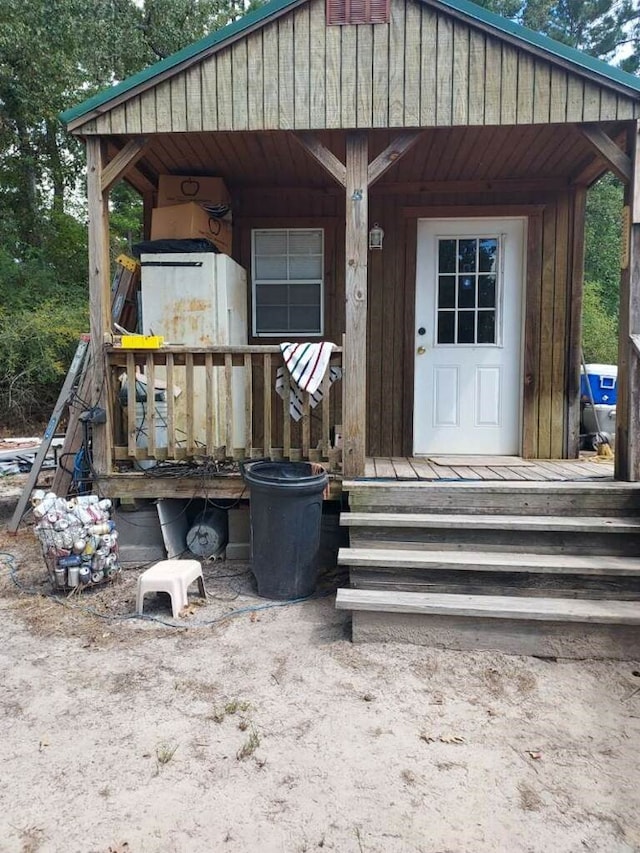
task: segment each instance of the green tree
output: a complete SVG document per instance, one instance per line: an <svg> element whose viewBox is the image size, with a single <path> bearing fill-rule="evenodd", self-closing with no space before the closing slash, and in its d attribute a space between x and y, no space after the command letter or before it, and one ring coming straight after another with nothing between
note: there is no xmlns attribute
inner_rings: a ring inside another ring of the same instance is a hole
<svg viewBox="0 0 640 853"><path fill-rule="evenodd" d="M583 350L585 361L589 363L616 364L618 355L618 338L617 325L615 319L605 308L599 284L587 281L584 289L583 312Z"/></svg>

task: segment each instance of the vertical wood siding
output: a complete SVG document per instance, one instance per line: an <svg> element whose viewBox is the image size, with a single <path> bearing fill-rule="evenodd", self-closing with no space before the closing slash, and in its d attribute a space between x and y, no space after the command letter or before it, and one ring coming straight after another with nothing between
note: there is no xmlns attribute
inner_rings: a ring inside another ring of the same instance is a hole
<svg viewBox="0 0 640 853"><path fill-rule="evenodd" d="M576 395L577 360L579 351L582 250L579 239L583 218L584 200L567 193L517 194L429 195L428 206L489 205L513 214L517 205L540 204L540 213L529 217L524 310L526 315L523 348L523 453L531 458L560 458L576 451L575 410L568 408L568 394ZM412 452L415 273L417 218L403 216L403 207L425 206L425 197L373 195L370 200L370 221L379 221L385 231L384 250L369 255L367 396L368 400L367 452L372 455L404 455ZM322 227L325 232L325 338L339 343L344 329L344 202L340 195L309 192L242 190L238 199L246 218L234 224L235 259L250 271L252 227Z"/></svg>
<svg viewBox="0 0 640 853"><path fill-rule="evenodd" d="M81 132L96 134L216 130L349 128L511 124L625 120L640 116L638 101L528 53L414 0L392 0L389 24L325 27L325 0L312 1L267 24L167 80L88 121Z"/></svg>

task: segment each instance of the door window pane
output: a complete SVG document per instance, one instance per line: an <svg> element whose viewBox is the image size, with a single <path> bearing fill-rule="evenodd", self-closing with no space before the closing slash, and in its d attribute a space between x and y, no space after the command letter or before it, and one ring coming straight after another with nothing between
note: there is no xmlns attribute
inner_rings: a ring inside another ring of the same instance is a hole
<svg viewBox="0 0 640 853"><path fill-rule="evenodd" d="M476 259L477 239L465 239L457 241L459 245L458 252L458 272L463 273L476 272Z"/></svg>
<svg viewBox="0 0 640 853"><path fill-rule="evenodd" d="M498 278L500 241L498 237L466 237L462 238L442 238L438 240L437 299L437 344L496 344L498 339Z"/></svg>
<svg viewBox="0 0 640 853"><path fill-rule="evenodd" d="M455 342L455 312L451 311L440 311L438 314L437 339L439 344L451 344Z"/></svg>
<svg viewBox="0 0 640 853"><path fill-rule="evenodd" d="M495 299L496 297L496 277L493 275L479 275L478 304L479 307L495 307L496 303Z"/></svg>
<svg viewBox="0 0 640 853"><path fill-rule="evenodd" d="M457 342L461 344L470 344L475 343L475 311L460 311L458 314L458 333Z"/></svg>
<svg viewBox="0 0 640 853"><path fill-rule="evenodd" d="M478 311L478 323L477 342L485 344L495 344L495 311Z"/></svg>
<svg viewBox="0 0 640 853"><path fill-rule="evenodd" d="M453 276L440 276L439 279L438 306L440 309L445 308L455 308L455 292L456 278Z"/></svg>
<svg viewBox="0 0 640 853"><path fill-rule="evenodd" d="M496 268L498 248L498 242L496 238L484 238L479 241L479 259L478 268L480 272L495 272Z"/></svg>
<svg viewBox="0 0 640 853"><path fill-rule="evenodd" d="M459 277L458 282L458 307L462 309L467 308L476 308L476 289L475 284L476 280L475 276L469 275L464 275Z"/></svg>
<svg viewBox="0 0 640 853"><path fill-rule="evenodd" d="M441 239L439 242L439 271L442 273L456 273L456 239Z"/></svg>

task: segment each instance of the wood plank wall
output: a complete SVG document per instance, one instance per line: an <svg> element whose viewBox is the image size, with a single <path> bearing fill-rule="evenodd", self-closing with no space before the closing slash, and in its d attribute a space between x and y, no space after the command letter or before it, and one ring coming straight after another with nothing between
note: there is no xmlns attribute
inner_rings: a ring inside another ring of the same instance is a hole
<svg viewBox="0 0 640 853"><path fill-rule="evenodd" d="M415 0L392 0L390 24L325 27L325 0L311 1L143 92L129 98L77 128L83 134L145 134L161 132L394 127L534 124L631 119L640 115L638 100L549 63Z"/></svg>
<svg viewBox="0 0 640 853"><path fill-rule="evenodd" d="M575 396L579 354L582 251L580 237L585 195L566 192L511 193L435 194L415 196L376 195L374 187L370 200L370 222L380 222L385 232L383 252L370 252L369 265L368 362L367 385L368 408L367 451L370 455L406 455L412 452L415 268L417 217L406 210L439 208L465 204L467 217L469 205L495 208L490 215L517 215L518 207L539 205L539 214L530 218L527 263L524 375L523 453L530 458L559 458L576 454L575 408L567 406L568 392ZM325 231L327 276L325 288L326 338L339 343L344 329L344 203L340 196L316 192L244 191L239 199L242 210L253 214L234 223L235 259L250 270L250 235L252 227L324 227Z"/></svg>

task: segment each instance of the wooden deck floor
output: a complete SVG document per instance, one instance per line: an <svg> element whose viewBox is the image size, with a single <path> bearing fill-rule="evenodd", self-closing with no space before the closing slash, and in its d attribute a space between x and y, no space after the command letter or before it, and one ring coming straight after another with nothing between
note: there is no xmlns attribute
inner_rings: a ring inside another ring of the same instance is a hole
<svg viewBox="0 0 640 853"><path fill-rule="evenodd" d="M365 466L365 478L398 480L493 481L548 481L553 482L572 481L613 480L614 469L613 460L601 460L593 455L585 455L576 460L520 460L514 457L514 463L510 466L507 459L501 458L503 464L496 465L486 464L475 464L479 461L477 457L469 457L469 465L444 465L437 461L438 457L422 458L400 457L368 457Z"/></svg>

